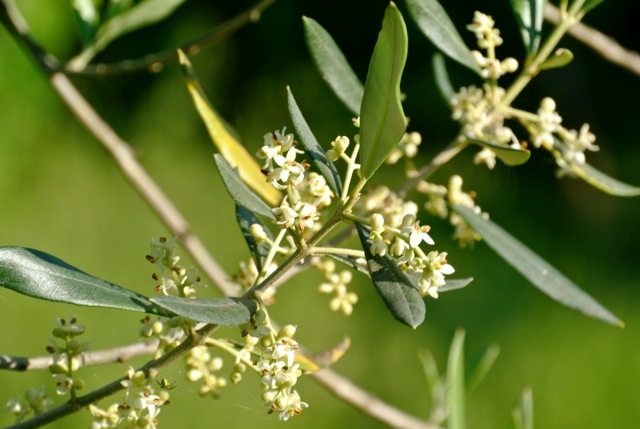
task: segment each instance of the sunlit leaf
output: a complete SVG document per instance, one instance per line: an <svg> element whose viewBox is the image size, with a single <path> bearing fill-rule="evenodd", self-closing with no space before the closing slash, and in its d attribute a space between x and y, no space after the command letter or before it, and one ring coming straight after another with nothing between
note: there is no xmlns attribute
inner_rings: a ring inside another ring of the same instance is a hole
<svg viewBox="0 0 640 429"><path fill-rule="evenodd" d="M454 88L449 78L446 68L444 56L440 53L435 53L432 58L432 63L434 71L434 75L436 83L445 101L449 104L455 93Z"/></svg>
<svg viewBox="0 0 640 429"><path fill-rule="evenodd" d="M463 279L446 279L446 284L438 288L438 293L446 292L463 288L470 284L473 280L473 278L467 278Z"/></svg>
<svg viewBox="0 0 640 429"><path fill-rule="evenodd" d="M556 50L553 55L546 60L539 66L539 70L547 70L559 68L563 67L567 65L572 61L574 57L572 52L565 48L561 48Z"/></svg>
<svg viewBox="0 0 640 429"><path fill-rule="evenodd" d="M371 244L369 237L369 229L363 225L355 224L364 250L371 277L374 285L392 314L399 321L415 329L424 321L426 311L424 301L416 287L406 276L393 259L387 256L372 255L370 250Z"/></svg>
<svg viewBox="0 0 640 429"><path fill-rule="evenodd" d="M525 388L518 403L517 407L512 410L512 415L515 429L534 429L533 400L532 390L529 388Z"/></svg>
<svg viewBox="0 0 640 429"><path fill-rule="evenodd" d="M486 376L497 359L500 352L500 347L494 344L486 349L478 361L473 367L466 379L466 389L467 393L471 392Z"/></svg>
<svg viewBox="0 0 640 429"><path fill-rule="evenodd" d="M329 367L342 358L351 345L351 340L346 336L340 343L328 350L319 353L311 354L306 354L296 353L295 358L295 362L299 364L301 370L305 373L312 373Z"/></svg>
<svg viewBox="0 0 640 429"><path fill-rule="evenodd" d="M218 151L233 168L237 168L243 181L250 187L262 198L273 206L278 205L282 197L280 192L268 183L255 159L246 149L227 129L224 123L218 116L201 88L191 64L185 54L179 49L179 58L189 91L193 99L195 106L204 122L211 138Z"/></svg>
<svg viewBox="0 0 640 429"><path fill-rule="evenodd" d="M525 149L511 147L495 143L485 140L474 138L469 136L465 136L468 141L482 147L491 149L504 164L511 166L521 165L528 161L530 157L530 151Z"/></svg>
<svg viewBox="0 0 640 429"><path fill-rule="evenodd" d="M199 322L209 323L223 326L232 327L238 326L249 321L257 309L257 304L254 300L243 298L186 298L171 296L158 295L151 298L152 302L174 314Z"/></svg>
<svg viewBox="0 0 640 429"><path fill-rule="evenodd" d="M273 240L273 237L269 229L263 225L259 218L255 216L253 212L243 206L236 204L236 218L256 265L258 272L262 271L263 264L270 250L270 246L265 242L257 242L250 231L251 225L256 224L261 225L265 233L269 239Z"/></svg>
<svg viewBox="0 0 640 429"><path fill-rule="evenodd" d="M364 177L370 178L381 165L403 136L407 123L401 103L400 82L407 56L408 45L406 28L402 16L396 6L392 2L386 10L382 26L369 66L360 112L360 141L361 171Z"/></svg>
<svg viewBox="0 0 640 429"><path fill-rule="evenodd" d="M230 195L237 204L255 213L266 217L275 220L275 216L269 206L261 199L250 190L240 177L236 171L234 171L224 158L219 154L214 154L215 161L226 188Z"/></svg>
<svg viewBox="0 0 640 429"><path fill-rule="evenodd" d="M572 164L571 167L572 171L578 176L593 186L607 193L618 196L631 197L640 195L640 187L633 186L619 181L601 172L585 162L584 164Z"/></svg>
<svg viewBox="0 0 640 429"><path fill-rule="evenodd" d="M308 161L326 180L327 184L337 198L340 196L342 191L342 185L340 177L333 163L328 160L322 147L317 141L314 135L310 129L301 112L289 87L287 87L288 101L288 107L293 124L301 143L305 150L305 155L309 157Z"/></svg>
<svg viewBox="0 0 640 429"><path fill-rule="evenodd" d="M461 206L454 206L454 210L458 212L494 251L517 270L541 291L563 305L577 310L588 316L593 317L614 325L625 326L620 320L556 269L531 250L493 222L480 216L467 207Z"/></svg>
<svg viewBox="0 0 640 429"><path fill-rule="evenodd" d="M90 275L49 254L37 250L18 247L0 247L0 286L30 297L51 301L87 306L107 307L163 315L168 315L165 311L150 302L148 298L133 291Z"/></svg>
<svg viewBox="0 0 640 429"><path fill-rule="evenodd" d="M362 97L363 95L363 86L341 51L333 39L323 27L311 18L303 17L305 40L313 60L317 68L320 72L323 78L338 97L355 116L359 116Z"/></svg>
<svg viewBox="0 0 640 429"><path fill-rule="evenodd" d="M438 1L434 0L407 0L407 7L410 14L420 29L431 42L446 55L480 75L480 70L469 50L444 9Z"/></svg>
<svg viewBox="0 0 640 429"><path fill-rule="evenodd" d="M544 8L546 4L546 0L510 0L521 34L526 50L529 55L534 55L538 50L539 46L544 12Z"/></svg>
<svg viewBox="0 0 640 429"><path fill-rule="evenodd" d="M457 329L450 348L447 369L447 382L448 388L447 392L449 409L448 426L449 429L465 429L465 387L464 364L464 331Z"/></svg>

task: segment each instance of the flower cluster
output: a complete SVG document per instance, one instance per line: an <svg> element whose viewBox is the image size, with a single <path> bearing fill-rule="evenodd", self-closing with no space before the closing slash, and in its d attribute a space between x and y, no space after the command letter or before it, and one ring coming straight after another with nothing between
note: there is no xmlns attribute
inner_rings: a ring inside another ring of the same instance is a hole
<svg viewBox="0 0 640 429"><path fill-rule="evenodd" d="M181 317L174 317L170 319L158 318L152 320L150 316L146 316L140 320L141 326L139 330L139 334L141 338L146 339L154 338L159 340L157 350L154 357L157 358L178 346L185 336L189 328L193 326L193 322Z"/></svg>
<svg viewBox="0 0 640 429"><path fill-rule="evenodd" d="M298 363L294 363L295 351L298 347L297 342L292 338L295 333L296 328L290 324L280 329L277 336L271 340L264 336L262 342L264 347L260 359L256 364L256 368L262 376L261 380L263 391L262 398L270 413L277 412L281 420L286 420L298 414L309 405L302 401L298 393L293 388L302 373Z"/></svg>
<svg viewBox="0 0 640 429"><path fill-rule="evenodd" d="M352 272L347 270L336 273L336 265L334 261L326 258L325 260L317 261L316 265L324 275L326 280L324 283L321 283L318 289L321 294L336 294L329 302L329 307L331 311L341 311L344 315L349 316L353 311L353 306L358 300L358 296L353 292L349 292L347 288L352 279Z"/></svg>
<svg viewBox="0 0 640 429"><path fill-rule="evenodd" d="M486 57L480 52L476 50L471 52L476 62L480 68L482 77L486 79L497 79L507 73L512 73L516 71L518 67L518 61L510 57L500 61L495 58L495 48L503 44L503 40L500 36L500 31L494 27L495 23L491 16L475 11L473 22L466 28L475 34L479 47L487 51Z"/></svg>
<svg viewBox="0 0 640 429"><path fill-rule="evenodd" d="M63 344L58 344L56 340L52 340L53 345L46 348L53 356L53 363L49 366L49 370L53 375L56 385L56 394L61 395L70 394L72 399L76 397L76 391L84 388L84 382L73 375L83 365L83 358L82 353L88 349L89 344L79 342L76 338L85 332L84 326L78 324L75 317L71 317L68 321L59 317L56 322L57 326L52 332L53 336L58 339L62 340Z"/></svg>
<svg viewBox="0 0 640 429"><path fill-rule="evenodd" d="M162 236L159 240L153 239L150 247L151 253L146 256L147 260L154 264L159 271L153 274L153 279L159 282L156 288L157 294L161 292L165 295L172 295L184 297L194 297L197 292L196 287L206 287L206 284L202 283L198 270L194 267L186 268L179 264L180 257L175 254L177 246L177 238L175 237L169 240Z"/></svg>
<svg viewBox="0 0 640 429"><path fill-rule="evenodd" d="M32 411L35 416L41 414L47 411L55 403L47 396L45 386L41 386L40 388L29 388L24 396L24 400L23 401L20 395L17 399L10 399L6 401L3 411L13 414L16 418L15 422L19 423L25 419Z"/></svg>
<svg viewBox="0 0 640 429"><path fill-rule="evenodd" d="M227 379L214 373L221 370L223 366L223 360L219 357L213 357L209 352L206 346L197 346L190 350L184 359L187 371L186 376L187 380L191 382L202 381L203 383L197 393L202 396L209 396L217 398L221 389L227 385Z"/></svg>
<svg viewBox="0 0 640 429"><path fill-rule="evenodd" d="M131 367L126 373L122 384L125 388L125 400L121 403L113 403L104 410L93 404L88 407L94 418L90 429L126 429L131 428L156 429L158 424L157 417L161 411L161 407L169 402L169 391L173 386L163 381L159 381L160 390L153 388L151 377L147 377L142 371L136 371Z"/></svg>
<svg viewBox="0 0 640 429"><path fill-rule="evenodd" d="M453 239L458 241L461 247L472 246L477 241L481 241L481 236L457 213L449 210L449 205L458 205L468 207L485 218L488 217L488 213L483 213L480 207L474 201L475 193L467 193L462 190L463 179L459 176L455 175L450 178L448 187L423 181L418 184L417 189L420 192L426 194L429 198L425 205L426 208L430 213L443 219L449 218L449 220L454 229Z"/></svg>

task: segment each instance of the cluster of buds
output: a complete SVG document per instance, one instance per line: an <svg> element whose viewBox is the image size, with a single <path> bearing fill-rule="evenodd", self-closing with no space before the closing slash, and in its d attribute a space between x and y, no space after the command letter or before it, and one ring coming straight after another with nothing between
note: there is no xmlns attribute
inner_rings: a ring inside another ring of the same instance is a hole
<svg viewBox="0 0 640 429"><path fill-rule="evenodd" d="M499 30L494 27L495 23L491 16L476 11L472 23L466 28L475 34L477 41L479 47L487 52L486 58L480 51L475 50L471 52L476 62L480 68L482 77L495 80L507 73L512 73L516 71L518 67L518 61L510 57L500 61L495 58L495 48L503 43Z"/></svg>
<svg viewBox="0 0 640 429"><path fill-rule="evenodd" d="M336 274L336 263L332 260L325 257L325 260L317 261L316 265L325 276L325 282L321 283L318 289L321 294L332 294L336 295L329 301L329 307L331 311L340 311L346 316L352 315L353 307L358 301L357 293L351 292L346 288L352 279L352 272L348 270L343 270Z"/></svg>
<svg viewBox="0 0 640 429"><path fill-rule="evenodd" d="M153 274L153 279L160 283L156 287L156 292L166 295L171 295L185 297L194 297L197 292L196 287L206 287L206 284L202 283L198 270L194 266L187 268L179 264L180 257L176 255L177 241L176 237L169 240L162 236L159 240L153 239L150 247L151 253L145 257L147 260L155 265L159 272Z"/></svg>
<svg viewBox="0 0 640 429"><path fill-rule="evenodd" d="M47 395L45 386L41 386L40 388L30 388L25 392L24 401L20 395L17 399L9 399L6 401L4 409L1 410L15 415L15 422L19 423L32 413L36 415L42 414L47 411L54 403Z"/></svg>
<svg viewBox="0 0 640 429"><path fill-rule="evenodd" d="M223 362L222 358L210 354L206 346L196 346L190 350L184 359L187 371L185 376L189 382L203 381L197 393L202 396L209 396L217 398L221 389L227 385L227 379L222 376L214 374L223 368Z"/></svg>
<svg viewBox="0 0 640 429"><path fill-rule="evenodd" d="M53 355L53 363L49 366L49 370L53 375L56 385L56 394L61 395L71 394L72 401L76 396L76 391L84 388L84 382L73 374L83 365L83 358L82 353L88 349L89 344L79 342L76 338L85 332L84 326L77 323L76 317L71 317L68 321L59 317L56 322L58 326L51 332L56 339L62 340L63 344L61 346L56 340L52 340L53 346L47 347L47 351Z"/></svg>
<svg viewBox="0 0 640 429"><path fill-rule="evenodd" d="M150 316L146 316L140 320L141 326L139 330L140 337L145 340L154 338L158 340L158 346L154 357L157 358L168 352L178 346L185 337L187 331L193 326L193 322L181 317L174 317L170 319L158 318L152 320Z"/></svg>

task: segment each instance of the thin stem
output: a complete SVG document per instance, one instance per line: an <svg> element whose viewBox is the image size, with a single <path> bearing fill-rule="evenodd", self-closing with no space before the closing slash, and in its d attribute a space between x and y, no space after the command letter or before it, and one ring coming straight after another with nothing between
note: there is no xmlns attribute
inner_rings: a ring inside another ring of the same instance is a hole
<svg viewBox="0 0 640 429"><path fill-rule="evenodd" d="M364 258L365 256L363 250L352 249L348 249L336 247L316 247L311 249L309 253L311 256L318 255L334 254L339 255L352 256L360 258Z"/></svg>
<svg viewBox="0 0 640 429"><path fill-rule="evenodd" d="M347 161L348 165L347 170L345 174L345 182L343 188L342 194L340 197L340 201L343 202L345 201L348 194L348 192L355 169L357 167L356 158L359 151L360 144L356 144L354 148L353 152L351 156Z"/></svg>

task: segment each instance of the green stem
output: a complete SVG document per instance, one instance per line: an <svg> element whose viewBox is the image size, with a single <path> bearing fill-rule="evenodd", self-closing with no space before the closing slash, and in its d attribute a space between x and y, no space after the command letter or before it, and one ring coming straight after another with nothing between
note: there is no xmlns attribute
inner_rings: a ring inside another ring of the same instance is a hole
<svg viewBox="0 0 640 429"><path fill-rule="evenodd" d="M310 255L334 254L341 255L358 257L359 258L364 257L364 252L361 250L340 248L336 247L316 247L310 250Z"/></svg>
<svg viewBox="0 0 640 429"><path fill-rule="evenodd" d="M345 182L343 186L343 190L340 199L341 202L344 202L348 193L353 174L357 165L356 161L357 153L358 155L360 145L356 144L354 148L353 152L350 158L348 158L348 166L347 171L345 174Z"/></svg>

